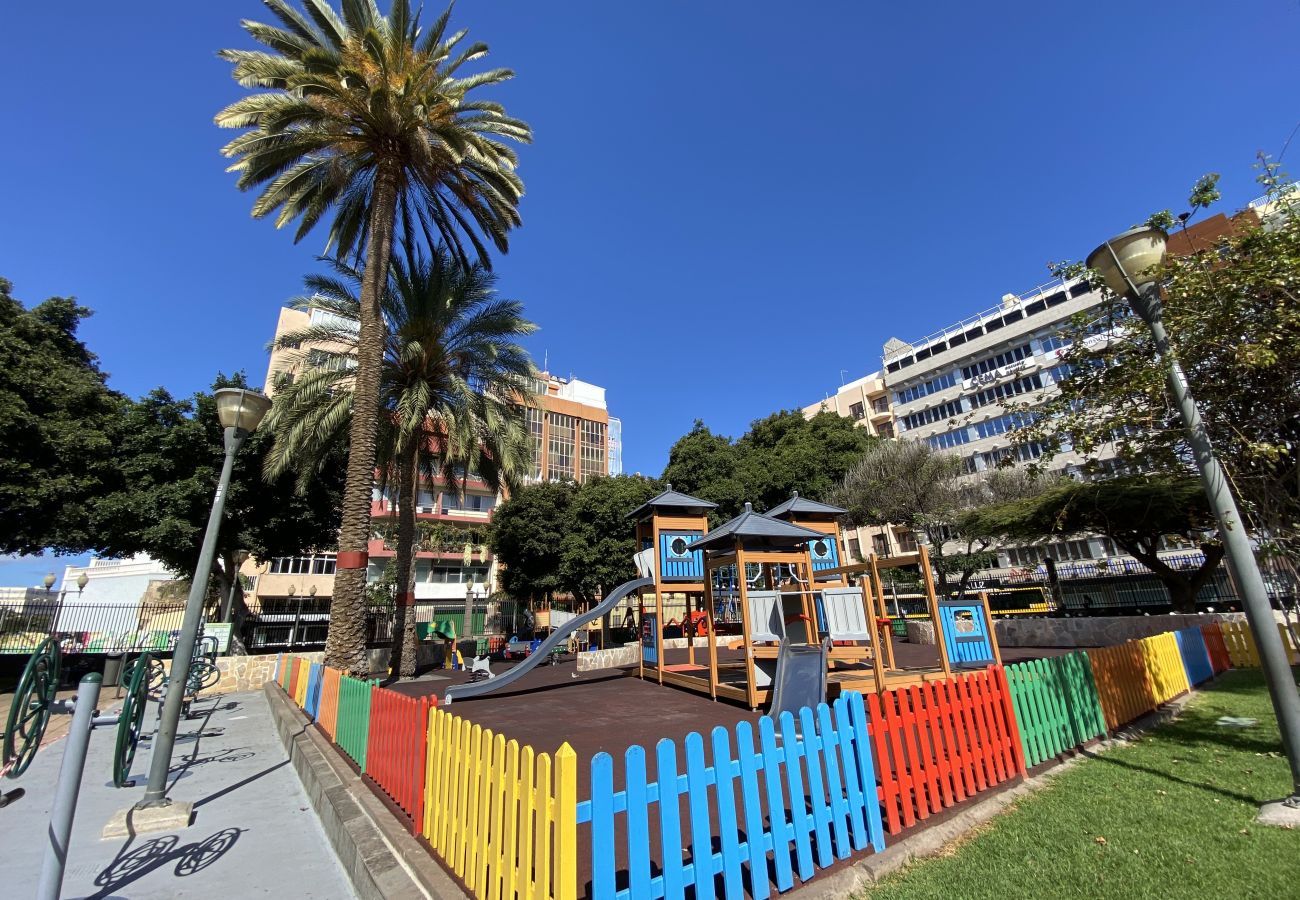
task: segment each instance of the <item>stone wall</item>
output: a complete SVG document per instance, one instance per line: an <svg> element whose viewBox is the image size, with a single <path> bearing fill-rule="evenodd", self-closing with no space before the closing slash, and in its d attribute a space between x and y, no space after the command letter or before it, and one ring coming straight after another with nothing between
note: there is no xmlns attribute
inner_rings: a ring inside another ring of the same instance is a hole
<svg viewBox="0 0 1300 900"><path fill-rule="evenodd" d="M199 697L221 694L260 690L267 681L273 680L278 654L250 656L226 656L218 658L217 665L222 677L216 684L200 692ZM322 662L323 652L306 652L291 654L315 662ZM171 659L162 660L165 671L170 672Z"/></svg>
<svg viewBox="0 0 1300 900"><path fill-rule="evenodd" d="M1192 626L1198 626L1222 621L1242 622L1246 619L1241 613L1211 613L1207 614L1174 614L1150 616L1083 617L1075 618L1010 618L994 620L1000 647L1093 647L1110 646Z"/></svg>
<svg viewBox="0 0 1300 900"><path fill-rule="evenodd" d="M606 649L582 652L577 656L577 671L588 671L637 665L640 658L640 642L631 642L619 647L614 647ZM663 640L663 644L666 649L681 649L687 646L687 638L672 638ZM719 635L714 638L719 647L740 639L735 635ZM708 637L697 637L692 639L696 648L708 648Z"/></svg>

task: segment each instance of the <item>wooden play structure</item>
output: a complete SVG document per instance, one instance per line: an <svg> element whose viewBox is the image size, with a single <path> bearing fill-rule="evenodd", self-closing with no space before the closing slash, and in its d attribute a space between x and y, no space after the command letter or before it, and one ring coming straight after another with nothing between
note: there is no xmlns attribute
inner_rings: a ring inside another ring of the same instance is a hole
<svg viewBox="0 0 1300 900"><path fill-rule="evenodd" d="M748 503L741 515L712 532L707 527L708 502L672 491L672 487L635 511L638 545L653 553L654 590L643 591L640 676L757 708L769 703L782 649L827 643L825 685L830 699L844 689L877 692L904 685L948 678L956 671L1002 662L986 600L981 597L942 601L936 596L927 549L886 559L872 555L865 563L843 564L838 518L844 510L795 496L765 515L754 512ZM880 571L913 566L919 570L935 639L937 665L904 667L897 661ZM708 648L697 648L690 639L682 650L664 648L664 596L670 592L686 595L687 620L702 610L708 638ZM737 608L739 632L733 640L719 647L717 623Z"/></svg>

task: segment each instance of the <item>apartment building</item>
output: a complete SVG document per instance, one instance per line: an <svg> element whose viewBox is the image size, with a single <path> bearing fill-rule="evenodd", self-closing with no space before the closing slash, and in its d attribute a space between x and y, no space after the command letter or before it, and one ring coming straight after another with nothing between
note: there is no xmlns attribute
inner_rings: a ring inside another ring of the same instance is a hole
<svg viewBox="0 0 1300 900"><path fill-rule="evenodd" d="M470 589L484 595L496 589L496 564L486 546L486 531L496 506L503 500L472 472L463 474L463 489L459 494L439 481L421 484L416 503L418 542L415 567L415 596L417 600L463 600ZM530 386L532 394L526 415L533 446L531 480L582 480L608 474L614 465L621 467L621 422L608 416L605 388L583 381L541 372ZM332 596L336 561L333 551L301 556L248 561L240 572L253 581L252 601L324 601ZM369 543L369 581L379 580L395 552L396 505L392 490L381 489L378 478L372 493L372 537ZM334 363L324 348L272 347L264 390L271 396L284 379L294 379L315 366ZM303 329L331 315L323 311L283 308L279 314L274 338Z"/></svg>
<svg viewBox="0 0 1300 900"><path fill-rule="evenodd" d="M822 401L804 407L802 411L805 417L809 418L824 410L849 418L875 436L887 438L896 436L894 416L889 392L881 371L877 371L842 386L832 395L828 394Z"/></svg>

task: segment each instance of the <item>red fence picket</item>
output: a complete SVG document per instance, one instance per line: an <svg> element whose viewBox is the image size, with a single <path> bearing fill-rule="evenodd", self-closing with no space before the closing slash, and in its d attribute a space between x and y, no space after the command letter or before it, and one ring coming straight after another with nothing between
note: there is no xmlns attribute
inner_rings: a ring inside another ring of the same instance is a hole
<svg viewBox="0 0 1300 900"><path fill-rule="evenodd" d="M942 681L922 683L867 696L871 734L878 777L878 796L883 807L886 831L892 834L972 795L1025 772L1024 756L1005 674L1000 666L990 666L984 671Z"/></svg>
<svg viewBox="0 0 1300 900"><path fill-rule="evenodd" d="M426 769L425 761L430 703L430 697L413 698L374 686L371 693L370 721L367 743L365 773L405 812L412 817L412 828L417 834L423 823L424 782Z"/></svg>

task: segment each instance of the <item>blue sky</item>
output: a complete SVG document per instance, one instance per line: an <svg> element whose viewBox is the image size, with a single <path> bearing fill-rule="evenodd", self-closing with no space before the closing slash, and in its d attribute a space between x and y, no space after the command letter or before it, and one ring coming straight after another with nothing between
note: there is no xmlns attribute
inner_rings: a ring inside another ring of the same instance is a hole
<svg viewBox="0 0 1300 900"><path fill-rule="evenodd" d="M494 94L535 129L535 144L522 150L523 224L498 267L503 294L521 299L542 329L530 344L540 365L608 387L611 412L624 420L626 470L658 474L672 442L698 419L735 436L755 417L811 402L878 366L881 344L891 336L913 339L1047 279L1046 261L1085 255L1099 240L1166 206L1178 208L1195 177L1222 171L1225 211L1258 195L1251 163L1260 148L1276 155L1300 119L1294 51L1300 37L1300 5L1282 0L1137 5L1112 0L1083 4L660 2L461 0L453 20L492 46L492 63L517 69L517 79ZM325 232L294 245L289 234L250 217L251 196L238 193L217 149L232 135L212 125L213 113L241 94L215 50L247 44L238 19L268 17L253 0L184 4L139 0L129 4L87 4L65 17L28 3L6 10L6 73L0 91L8 125L1 147L0 271L29 305L53 294L74 294L97 312L83 331L117 389L136 396L160 384L182 395L209 384L216 371L243 369L260 383L278 308L313 267ZM0 583L34 583L50 564L0 560Z"/></svg>

